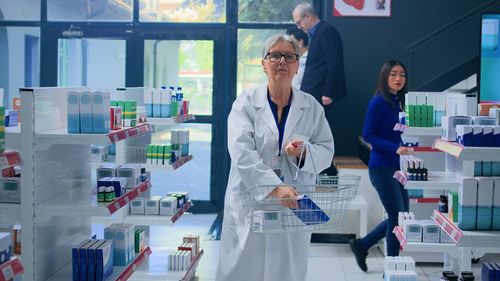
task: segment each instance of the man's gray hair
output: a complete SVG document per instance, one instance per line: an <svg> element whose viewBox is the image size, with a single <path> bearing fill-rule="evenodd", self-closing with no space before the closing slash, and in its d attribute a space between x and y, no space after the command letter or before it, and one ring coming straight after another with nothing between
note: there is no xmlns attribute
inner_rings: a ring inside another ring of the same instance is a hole
<svg viewBox="0 0 500 281"><path fill-rule="evenodd" d="M297 41L290 36L289 35L281 34L277 34L271 36L266 40L263 51L263 58L265 58L268 53L270 49L279 43L283 42L287 42L293 47L295 55L299 55L300 54L300 50Z"/></svg>
<svg viewBox="0 0 500 281"><path fill-rule="evenodd" d="M308 3L301 3L295 7L294 12L295 12L301 17L303 17L308 13L316 17L318 17L318 15L312 4Z"/></svg>

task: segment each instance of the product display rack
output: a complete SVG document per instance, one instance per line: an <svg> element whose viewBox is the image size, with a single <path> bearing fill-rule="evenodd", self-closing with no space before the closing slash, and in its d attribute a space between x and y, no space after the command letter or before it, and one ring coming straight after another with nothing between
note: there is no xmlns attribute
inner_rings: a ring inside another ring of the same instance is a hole
<svg viewBox="0 0 500 281"><path fill-rule="evenodd" d="M419 252L436 253L452 252L457 250L456 244L444 243L435 243L413 242L409 242L405 240L402 228L397 225L393 231L393 232L399 240L401 248L405 251Z"/></svg>
<svg viewBox="0 0 500 281"><path fill-rule="evenodd" d="M398 180L406 189L413 189L436 190L445 190L458 191L459 181L461 178L457 173L447 172L434 172L432 171L428 173L428 181L412 181L408 180L405 174L400 171L395 171L394 178Z"/></svg>
<svg viewBox="0 0 500 281"><path fill-rule="evenodd" d="M180 156L178 160L168 165L161 165L143 164L143 166L147 168L145 169L152 172L160 170L165 171L165 170L170 171L176 170L185 164L193 159L193 157L191 154L186 156Z"/></svg>
<svg viewBox="0 0 500 281"><path fill-rule="evenodd" d="M126 266L114 266L112 275L105 280L113 281L123 281L130 280L131 277L136 271L147 259L152 253L151 248L147 247L137 254L133 261ZM64 267L51 277L48 281L65 281L72 280L67 276L71 276L72 272L72 267L71 263Z"/></svg>
<svg viewBox="0 0 500 281"><path fill-rule="evenodd" d="M446 244L453 246L444 251L444 269L458 272L471 269L471 262L472 258L478 258L487 253L500 253L500 231L465 231L461 230L446 216L435 210L431 217L455 243L453 244ZM445 172L437 177L435 181L430 185L420 184L421 188L429 188L444 189L454 191L462 184L464 177L474 177L474 161L500 161L500 148L490 147L465 147L459 144L438 138L434 141L433 148L445 152ZM403 244L401 229L395 228L394 232ZM419 185L415 182L415 187L407 180L404 186L411 186L415 188ZM395 175L400 182L404 182L403 175ZM426 245L415 245L415 247L422 248L426 248Z"/></svg>
<svg viewBox="0 0 500 281"><path fill-rule="evenodd" d="M175 215L171 216L161 215L129 215L124 217L123 220L126 224L127 223L139 225L173 225L186 211L194 205L191 201L187 201L182 208L177 211Z"/></svg>
<svg viewBox="0 0 500 281"><path fill-rule="evenodd" d="M24 270L23 266L20 261L17 257L12 257L11 260L4 263L0 265L0 281L9 281L13 279L15 277L20 276L23 274Z"/></svg>
<svg viewBox="0 0 500 281"><path fill-rule="evenodd" d="M116 208L125 206L128 200L149 188L149 183L138 186L132 193L118 199L108 206L97 204L93 196L95 187L91 183L91 144L107 144L150 133L152 128L147 124L141 124L133 128L128 128L106 134L67 134L67 92L89 90L83 86L76 88L36 88L20 89L22 103L21 116L22 123L20 141L21 157L23 161L21 198L22 250L21 258L24 268L23 280L37 281L52 280L63 274L59 280L71 280L71 269L68 274L64 270L71 265L71 248L83 240L91 237L91 216L96 214L109 216Z"/></svg>
<svg viewBox="0 0 500 281"><path fill-rule="evenodd" d="M168 261L168 252L156 252L152 254L148 261L141 266L132 277L130 280L133 281L161 280L166 281L189 281L194 276L195 272L200 260L204 253L204 249L200 249L200 251L196 257L192 260L188 270L182 271L169 271L165 263Z"/></svg>

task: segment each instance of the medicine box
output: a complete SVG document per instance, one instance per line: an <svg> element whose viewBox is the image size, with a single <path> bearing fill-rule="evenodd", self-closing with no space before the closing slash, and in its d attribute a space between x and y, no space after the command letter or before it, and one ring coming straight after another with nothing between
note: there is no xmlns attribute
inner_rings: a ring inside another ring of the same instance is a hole
<svg viewBox="0 0 500 281"><path fill-rule="evenodd" d="M94 134L102 134L109 133L110 129L110 92L104 91L94 91L91 93L92 103L92 125Z"/></svg>
<svg viewBox="0 0 500 281"><path fill-rule="evenodd" d="M134 198L130 203L130 214L139 215L144 215L145 213L145 199L143 198Z"/></svg>
<svg viewBox="0 0 500 281"><path fill-rule="evenodd" d="M80 93L78 92L68 92L67 97L67 123L68 133L74 133L79 134L80 132Z"/></svg>
<svg viewBox="0 0 500 281"><path fill-rule="evenodd" d="M160 201L160 215L165 215L172 216L175 214L176 210L177 202L177 198L168 196L164 196Z"/></svg>
<svg viewBox="0 0 500 281"><path fill-rule="evenodd" d="M82 91L84 92L80 92L80 132L84 134L92 134L93 132L93 121L92 104L91 93L88 91Z"/></svg>
<svg viewBox="0 0 500 281"><path fill-rule="evenodd" d="M161 196L154 196L150 198L145 200L145 215L159 215L160 213L160 204Z"/></svg>

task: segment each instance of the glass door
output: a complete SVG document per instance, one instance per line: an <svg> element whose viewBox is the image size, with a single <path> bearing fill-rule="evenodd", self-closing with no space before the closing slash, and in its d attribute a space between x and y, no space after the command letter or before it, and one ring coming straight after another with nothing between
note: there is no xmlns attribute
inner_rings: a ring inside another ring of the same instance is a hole
<svg viewBox="0 0 500 281"><path fill-rule="evenodd" d="M189 100L189 113L195 115L195 121L174 126L156 126L151 142L160 144L170 142L170 130L175 129L190 129L190 140L189 149L194 158L174 172L168 171L155 171L152 176L152 180L155 186L151 193L165 193L169 191L188 191L194 203L193 212L215 212L221 209L223 196L219 193L225 183L224 173L221 165L223 154L220 148L224 142L215 135L220 133L220 126L224 126L224 117L216 118L223 110L220 100L224 91L217 88L221 84L217 79L223 76L218 72L222 67L222 60L216 58L222 56L218 50L222 45L222 41L215 35L192 34L188 29L178 33L167 32L160 34L156 32L144 35L144 65L143 80L144 86L158 88L163 87L181 89L185 100Z"/></svg>

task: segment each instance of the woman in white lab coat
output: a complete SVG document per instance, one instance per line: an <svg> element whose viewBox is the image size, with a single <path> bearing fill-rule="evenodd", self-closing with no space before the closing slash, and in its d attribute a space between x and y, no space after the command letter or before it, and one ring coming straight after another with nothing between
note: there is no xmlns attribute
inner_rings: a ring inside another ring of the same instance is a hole
<svg viewBox="0 0 500 281"><path fill-rule="evenodd" d="M216 281L274 281L279 280L302 281L306 279L309 248L311 234L307 232L295 232L280 234L267 234L255 233L250 230L250 219L249 212L244 206L245 196L253 193L255 187L261 185L271 185L276 186L291 183L298 169L297 184L313 185L319 172L330 166L333 157L334 147L333 138L322 107L312 96L292 87L291 81L298 68L299 49L296 41L285 35L275 35L268 39L263 53L262 66L268 78L267 84L241 93L234 103L228 119L228 148L231 158L231 168L225 198L225 204L219 260ZM298 194L292 186L281 186L273 189L267 196L285 200L281 201L287 207L294 207L295 200L286 200L286 198L294 198ZM307 143L303 162L297 164L303 143Z"/></svg>

